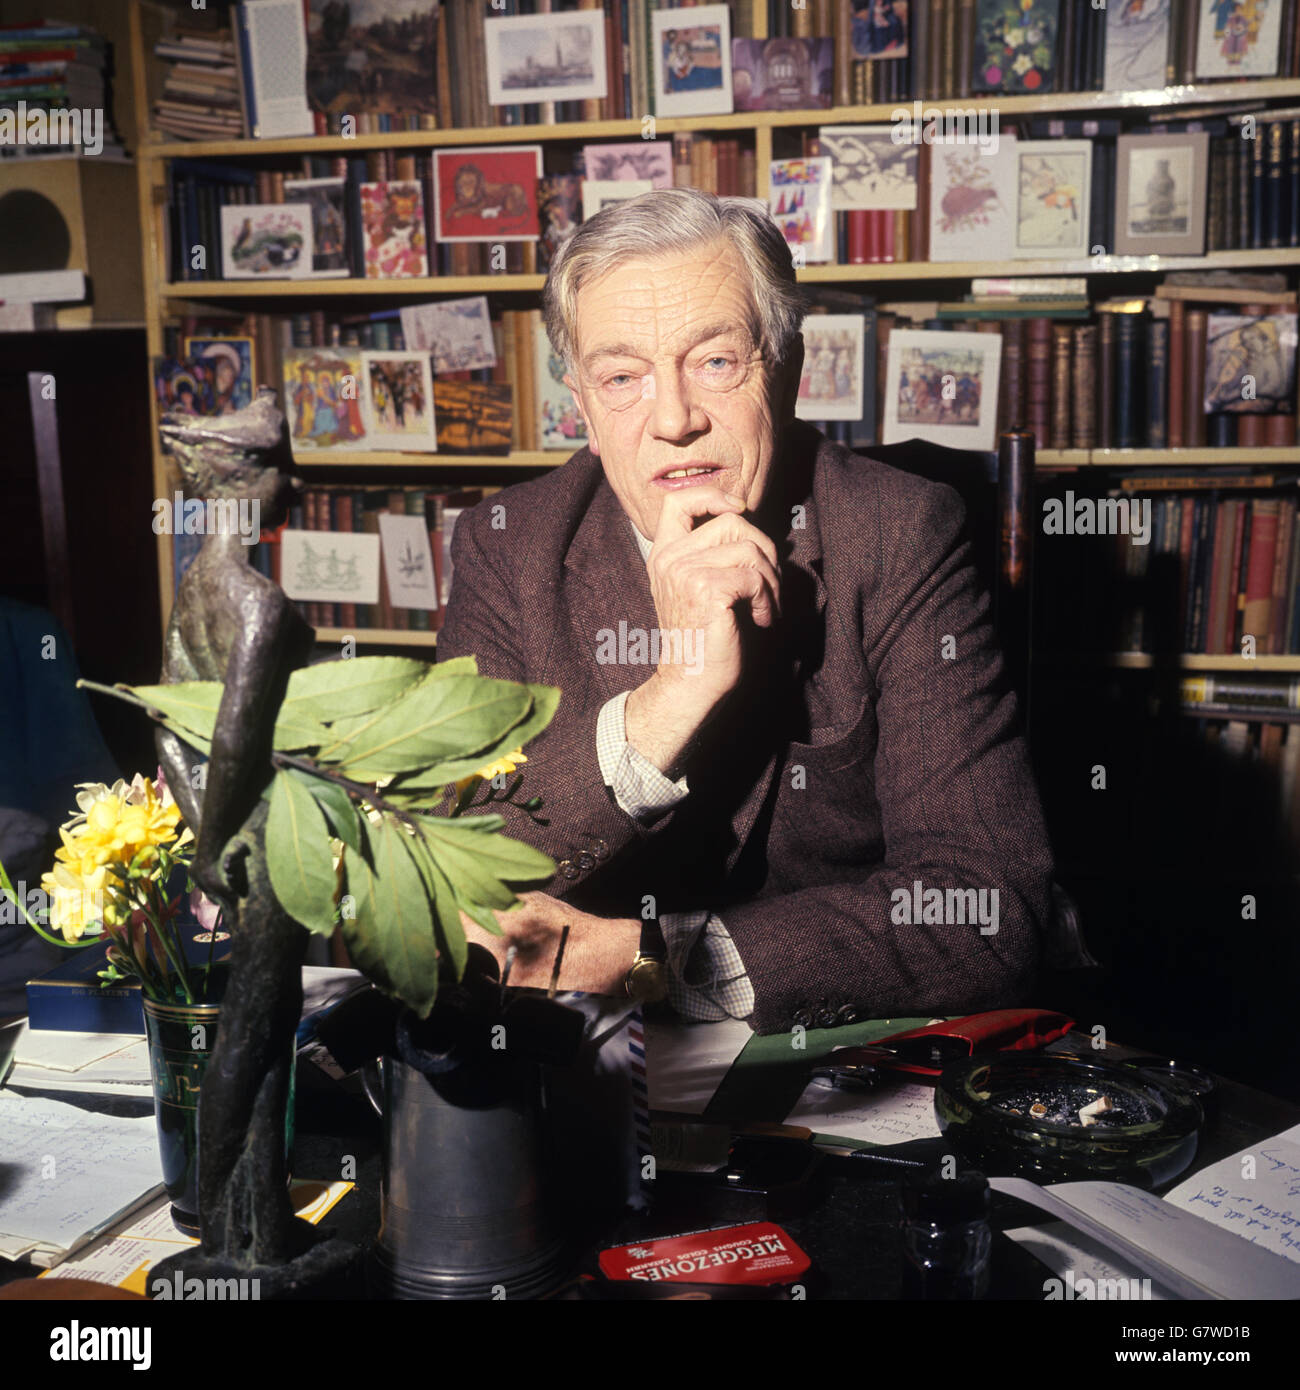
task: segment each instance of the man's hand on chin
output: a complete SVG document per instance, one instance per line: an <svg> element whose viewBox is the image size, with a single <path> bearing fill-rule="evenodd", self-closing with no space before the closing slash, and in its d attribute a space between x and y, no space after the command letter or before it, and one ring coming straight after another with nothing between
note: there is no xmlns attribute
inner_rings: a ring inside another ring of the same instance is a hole
<svg viewBox="0 0 1300 1390"><path fill-rule="evenodd" d="M510 986L548 988L563 926L569 923L570 931L561 967L559 988L613 996L624 995L624 979L640 945L641 923L636 919L609 919L586 914L542 892L521 893L518 907L494 914L505 935L496 938L461 913L467 940L487 948L503 970L507 951L512 944L518 948L509 979Z"/></svg>

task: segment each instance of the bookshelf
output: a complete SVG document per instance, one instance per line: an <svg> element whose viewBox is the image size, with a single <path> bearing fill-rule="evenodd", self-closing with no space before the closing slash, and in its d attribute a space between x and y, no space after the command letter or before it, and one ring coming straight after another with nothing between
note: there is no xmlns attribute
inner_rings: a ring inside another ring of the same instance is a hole
<svg viewBox="0 0 1300 1390"><path fill-rule="evenodd" d="M163 140L148 128L150 63L161 14L143 0L131 0L131 24L139 206L144 232L146 318L150 356L164 352L164 323L190 312L281 309L285 314L330 306L339 311L470 294L517 297L533 305L545 281L542 274L437 275L401 280L319 279L257 283L213 280L170 281L166 229L167 170L171 159L237 161L252 168L305 155L354 155L368 151L432 151L442 147L534 143L550 146L643 137L641 120L568 121L549 125L491 126L271 139ZM813 265L799 271L799 280L812 287L889 285L895 295L913 285L912 300L934 299L939 286L960 286L980 277L1088 277L1090 299L1102 296L1118 281L1123 293L1168 271L1293 271L1300 266L1300 248L1214 250L1204 255L1098 256L1076 260L897 261L857 265ZM1135 92L1072 91L1030 96L943 97L936 102L1010 119L1019 116L1097 116L1237 108L1243 103L1300 104L1300 77L1242 81L1194 82ZM567 456L562 450L515 450L505 455L437 455L382 450L298 452L294 465L317 479L374 481L436 470L503 483L518 473L555 467ZM898 110L915 111L917 103L905 100L841 106L813 111L762 111L710 116L655 118L656 139L682 132L752 136L760 197L768 192L768 165L781 140L823 125L887 124ZM1098 478L1110 471L1178 469L1186 473L1216 467L1300 469L1299 446L1209 448L1040 448L1036 462L1046 476L1080 470ZM1118 651L1102 661L1134 670L1164 668L1174 659L1182 670L1229 669L1234 659L1189 654L1177 659ZM437 634L361 628L351 632L329 625L317 627L322 642L350 636L367 645L433 646ZM158 539L158 580L164 625L172 600L171 537ZM157 496L170 495L176 477L155 442L154 475ZM1249 669L1274 672L1300 671L1300 657L1260 656ZM756 8L754 34L766 34L765 21ZM157 440L157 408L150 388L153 436Z"/></svg>

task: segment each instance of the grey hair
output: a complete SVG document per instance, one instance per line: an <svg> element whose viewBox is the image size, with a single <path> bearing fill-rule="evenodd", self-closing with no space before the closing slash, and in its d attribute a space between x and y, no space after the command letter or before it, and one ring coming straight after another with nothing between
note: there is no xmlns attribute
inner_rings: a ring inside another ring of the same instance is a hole
<svg viewBox="0 0 1300 1390"><path fill-rule="evenodd" d="M738 197L721 197L694 189L676 188L652 191L604 208L576 231L553 258L543 293L543 312L551 345L569 367L574 365L577 296L583 285L631 260L689 251L723 238L729 241L750 273L759 349L779 364L788 358L804 318L805 300L796 280L791 251L782 233L760 200Z"/></svg>

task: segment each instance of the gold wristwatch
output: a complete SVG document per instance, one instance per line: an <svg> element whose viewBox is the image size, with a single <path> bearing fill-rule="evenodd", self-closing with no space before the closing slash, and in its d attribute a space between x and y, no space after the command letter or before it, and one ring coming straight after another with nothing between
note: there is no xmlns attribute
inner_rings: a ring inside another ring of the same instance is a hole
<svg viewBox="0 0 1300 1390"><path fill-rule="evenodd" d="M662 1001L667 996L668 971L666 946L656 920L643 921L638 951L625 977L625 988L629 997L641 1003L654 1003Z"/></svg>

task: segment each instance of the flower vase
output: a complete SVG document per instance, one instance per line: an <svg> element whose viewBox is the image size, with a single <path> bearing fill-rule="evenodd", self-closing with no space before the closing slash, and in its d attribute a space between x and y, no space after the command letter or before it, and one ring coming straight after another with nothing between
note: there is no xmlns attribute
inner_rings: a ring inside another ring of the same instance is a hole
<svg viewBox="0 0 1300 1390"><path fill-rule="evenodd" d="M143 1002L163 1178L174 1225L185 1234L198 1238L200 1233L198 1191L199 1100L204 1071L217 1042L221 1000L228 978L228 964L214 965L202 1001L163 1003L146 997ZM290 1152L293 1136L294 1086L291 1067L285 1126L286 1153Z"/></svg>

